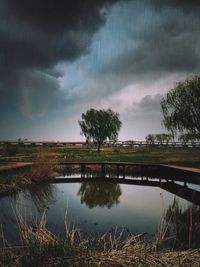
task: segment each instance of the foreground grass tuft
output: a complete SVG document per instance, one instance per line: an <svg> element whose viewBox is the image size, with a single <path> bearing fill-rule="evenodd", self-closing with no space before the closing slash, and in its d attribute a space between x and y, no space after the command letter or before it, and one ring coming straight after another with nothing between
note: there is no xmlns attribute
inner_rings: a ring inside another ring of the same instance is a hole
<svg viewBox="0 0 200 267"><path fill-rule="evenodd" d="M161 249L160 243L161 240L153 242L143 242L144 234L136 236L129 234L124 238L124 229L117 235L117 229L112 232L108 232L101 236L92 238L84 235L81 231L68 223L66 216L65 221L65 227L66 233L64 238L59 238L50 232L45 226L45 214L42 215L40 222L33 225L26 224L18 210L17 213L18 221L21 232L22 245L18 247L3 247L0 251L0 266L25 267L49 267L74 266L82 267L86 266L90 267L118 267L131 266L135 267L142 266L146 267L159 266L195 267L200 266L200 249L196 249L179 251L173 251Z"/></svg>

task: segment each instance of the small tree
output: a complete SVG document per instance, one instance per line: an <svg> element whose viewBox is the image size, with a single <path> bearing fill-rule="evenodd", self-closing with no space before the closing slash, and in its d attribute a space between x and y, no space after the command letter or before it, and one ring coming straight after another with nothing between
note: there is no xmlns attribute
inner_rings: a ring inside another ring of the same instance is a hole
<svg viewBox="0 0 200 267"><path fill-rule="evenodd" d="M108 139L111 141L116 141L118 136L118 133L120 129L122 124L119 118L119 114L114 112L110 109L104 110L99 110L91 109L86 112L86 114L82 113L82 120L78 121L81 128L81 133L85 136L87 141L91 141L97 143L98 150L97 148L99 154L100 152L100 148L104 141Z"/></svg>
<svg viewBox="0 0 200 267"><path fill-rule="evenodd" d="M147 144L154 144L155 142L155 136L152 134L148 134L145 138Z"/></svg>
<svg viewBox="0 0 200 267"><path fill-rule="evenodd" d="M167 143L172 139L172 135L167 133L163 133L159 134L156 134L155 136L155 140L160 143L167 142Z"/></svg>
<svg viewBox="0 0 200 267"><path fill-rule="evenodd" d="M166 97L163 98L161 102L161 108L164 116L163 123L166 128L171 131L173 135L178 132L184 132L197 135L200 135L200 76L193 76L192 78L181 81L176 84L176 86L167 93Z"/></svg>

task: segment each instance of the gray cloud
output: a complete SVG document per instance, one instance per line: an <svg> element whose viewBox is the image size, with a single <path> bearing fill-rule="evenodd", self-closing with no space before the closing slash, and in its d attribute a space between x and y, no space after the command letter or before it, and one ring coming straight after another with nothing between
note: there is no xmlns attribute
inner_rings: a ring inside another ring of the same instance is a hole
<svg viewBox="0 0 200 267"><path fill-rule="evenodd" d="M57 109L61 109L65 106L65 102L62 98L62 96L59 91L59 84L57 79L53 77L38 71L32 72L23 72L18 75L18 79L19 101L19 108L24 116L27 116L31 118L34 116L41 116L45 115L49 111L53 112Z"/></svg>
<svg viewBox="0 0 200 267"><path fill-rule="evenodd" d="M142 74L147 75L152 75L155 73L192 72L198 72L200 69L200 18L197 10L200 10L200 4L195 5L196 1L189 2L179 1L144 1L142 2L137 1L129 3L129 9L133 11L133 18L129 23L125 15L120 20L130 24L127 39L132 40L132 47L131 45L112 61L108 63L102 71L104 73L111 72L118 75L127 75L131 74L135 76ZM127 17L130 17L130 12L127 8ZM141 12L143 12L143 16L141 16ZM137 11L139 7L140 12Z"/></svg>
<svg viewBox="0 0 200 267"><path fill-rule="evenodd" d="M6 120L9 115L13 116L12 109L16 114L16 111L20 111L23 116L31 119L31 118L40 116L45 115L49 112L50 113L54 112L57 109L62 109L65 105L64 100L59 90L59 84L57 79L42 72L38 71L31 71L19 70L12 74L8 83L6 87L4 83L0 85L0 91L1 95L0 102L1 110L5 114L0 118Z"/></svg>
<svg viewBox="0 0 200 267"><path fill-rule="evenodd" d="M141 101L132 104L132 108L127 113L123 113L121 117L123 122L123 127L120 138L123 139L129 139L144 140L145 136L149 133L159 133L167 131L161 125L162 116L160 108L160 101L163 95L159 94L155 94L157 95L147 95L142 98Z"/></svg>
<svg viewBox="0 0 200 267"><path fill-rule="evenodd" d="M140 102L134 105L133 111L141 112L144 113L155 112L159 112L159 114L161 110L160 103L163 96L161 94L158 94L154 95L146 95L146 96L142 98Z"/></svg>
<svg viewBox="0 0 200 267"><path fill-rule="evenodd" d="M151 0L151 3L155 5L158 9L163 7L164 6L169 6L179 8L183 10L187 13L189 12L193 12L197 11L197 14L199 9L200 9L199 2L198 0L189 0L191 1L183 0L164 0L166 1L158 0Z"/></svg>

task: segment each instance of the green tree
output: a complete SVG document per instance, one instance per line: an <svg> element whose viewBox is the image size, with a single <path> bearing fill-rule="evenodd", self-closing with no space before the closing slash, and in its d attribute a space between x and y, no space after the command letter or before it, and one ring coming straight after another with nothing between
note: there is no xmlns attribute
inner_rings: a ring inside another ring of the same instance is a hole
<svg viewBox="0 0 200 267"><path fill-rule="evenodd" d="M160 143L167 142L168 142L172 139L172 135L167 133L163 133L159 134L156 134L155 136L155 140Z"/></svg>
<svg viewBox="0 0 200 267"><path fill-rule="evenodd" d="M86 137L87 141L91 141L97 143L98 149L98 153L100 153L100 148L104 141L108 140L112 141L116 141L118 134L122 124L119 118L119 114L114 112L110 109L104 110L99 110L91 109L86 112L87 113L82 113L82 120L78 122L81 128L81 134L82 134Z"/></svg>
<svg viewBox="0 0 200 267"><path fill-rule="evenodd" d="M200 80L200 76L194 76L183 81L181 81L176 84L174 88L169 91L166 96L162 99L161 103L161 107L164 118L163 121L164 126L169 130L171 130L172 134L179 132L184 132L200 136Z"/></svg>
<svg viewBox="0 0 200 267"><path fill-rule="evenodd" d="M154 144L155 142L155 135L151 134L148 134L145 138L147 144Z"/></svg>

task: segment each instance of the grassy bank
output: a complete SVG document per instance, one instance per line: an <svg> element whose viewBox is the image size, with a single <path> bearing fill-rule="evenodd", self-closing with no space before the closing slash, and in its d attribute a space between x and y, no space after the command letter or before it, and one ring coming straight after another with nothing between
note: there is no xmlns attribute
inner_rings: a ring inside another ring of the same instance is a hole
<svg viewBox="0 0 200 267"><path fill-rule="evenodd" d="M5 171L1 172L0 179L0 197L14 193L24 189L33 184L37 184L43 182L50 180L48 179L58 174L53 171L53 165L51 164L41 164L43 163L35 165L24 167L15 170Z"/></svg>
<svg viewBox="0 0 200 267"><path fill-rule="evenodd" d="M35 161L42 160L46 161L50 160L57 161L105 161L103 160L112 161L126 161L130 162L151 163L164 163L196 167L200 167L200 148L177 148L157 147L135 148L102 148L100 155L97 154L96 148L67 147L65 148L26 148L20 147L15 155L9 156L5 155L1 150L0 153L0 160L2 163L12 161Z"/></svg>
<svg viewBox="0 0 200 267"><path fill-rule="evenodd" d="M140 163L157 163L181 165L200 168L200 148L158 148L154 147L138 148L102 148L100 155L97 153L96 148L75 147L55 148L37 148L29 147L31 148L17 147L15 155L7 155L10 153L4 153L4 149L0 149L0 161L1 159L0 167L11 162L39 162L39 165L26 168L26 172L18 171L1 173L0 178L0 194L7 194L24 188L31 183L38 183L53 176L59 172L62 174L63 168L55 168L51 163L59 162L88 161L122 161ZM42 163L50 163L47 165Z"/></svg>

